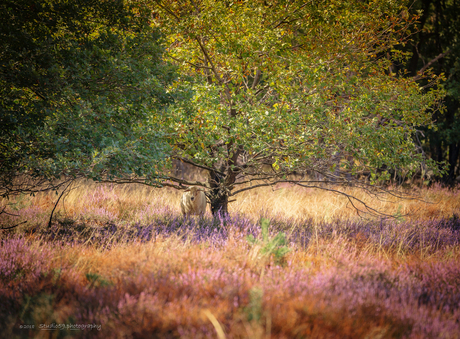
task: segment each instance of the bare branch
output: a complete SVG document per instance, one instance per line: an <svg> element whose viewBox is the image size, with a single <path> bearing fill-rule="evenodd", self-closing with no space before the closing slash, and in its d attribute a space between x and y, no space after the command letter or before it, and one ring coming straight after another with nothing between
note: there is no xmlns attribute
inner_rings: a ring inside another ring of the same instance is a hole
<svg viewBox="0 0 460 339"><path fill-rule="evenodd" d="M5 205L0 213L0 215L3 214L5 214L11 216L16 216L16 217L20 215L13 214L5 211L7 206L8 205Z"/></svg>
<svg viewBox="0 0 460 339"><path fill-rule="evenodd" d="M196 164L196 163L188 159L177 156L172 156L173 159L176 159L183 162L191 165L195 167L203 169L209 171L213 171L221 175L225 175L224 173L217 170L213 168L203 165Z"/></svg>
<svg viewBox="0 0 460 339"><path fill-rule="evenodd" d="M412 80L417 81L423 78L422 73L426 70L434 63L440 59L444 57L452 51L449 49L445 52L440 54L431 60L423 67L417 72L420 73L412 78L414 79Z"/></svg>
<svg viewBox="0 0 460 339"><path fill-rule="evenodd" d="M52 212L51 212L48 224L48 228L50 228L51 227L52 219L54 212L60 200L63 195L73 182L73 180L72 179L68 185L67 185L59 196L57 200L55 205L54 206Z"/></svg>
<svg viewBox="0 0 460 339"><path fill-rule="evenodd" d="M0 196L6 197L11 195L26 194L35 194L40 193L47 192L51 190L57 190L71 181L84 177L80 175L77 175L73 177L67 177L63 179L59 180L55 183L51 182L50 179L44 178L37 179L25 176L17 182L9 183L4 183L0 188Z"/></svg>
<svg viewBox="0 0 460 339"><path fill-rule="evenodd" d="M199 181L191 181L182 179L172 176L164 176L161 183L153 183L149 182L147 178L124 178L109 180L103 180L99 182L104 183L111 183L119 185L126 184L139 184L151 187L161 188L162 187L171 187L180 190L186 189L188 185L189 186L198 186L207 187L206 183ZM176 182L178 184L170 183L172 182Z"/></svg>
<svg viewBox="0 0 460 339"><path fill-rule="evenodd" d="M6 230L11 229L23 224L27 223L29 221L24 221L22 222L12 226L0 228L0 230Z"/></svg>

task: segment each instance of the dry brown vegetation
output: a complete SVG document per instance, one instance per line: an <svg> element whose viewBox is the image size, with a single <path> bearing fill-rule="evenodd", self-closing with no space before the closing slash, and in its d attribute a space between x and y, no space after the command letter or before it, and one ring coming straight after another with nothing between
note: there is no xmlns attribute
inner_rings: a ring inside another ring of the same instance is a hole
<svg viewBox="0 0 460 339"><path fill-rule="evenodd" d="M265 188L243 193L230 206L230 214L240 217L220 222L214 233L210 213L202 220L195 218L184 220L180 212L180 192L143 186L117 186L80 183L63 197L56 210L52 230L46 228L50 212L58 196L54 194L17 197L9 201L9 209L21 217L2 216L2 223L29 221L13 231L0 233L0 302L6 306L0 312L0 323L8 337L141 338L145 337L180 338L422 338L430 337L460 338L458 301L460 297L458 229L455 217L460 211L458 191L435 187L418 191L418 200L394 200L371 197L350 187L345 190L386 213L396 214L398 218L386 224L360 219L345 197L323 191L294 187ZM100 328L81 330L58 329L42 330L39 326L54 324L93 324ZM272 219L272 231L266 240L261 236L259 222L261 214ZM287 234L289 241L267 250L279 233ZM286 248L290 251L276 257L275 248ZM248 242L248 234L255 234L257 242ZM143 238L144 231L155 236ZM23 325L33 325L34 329L24 329ZM306 243L298 239L307 236Z"/></svg>

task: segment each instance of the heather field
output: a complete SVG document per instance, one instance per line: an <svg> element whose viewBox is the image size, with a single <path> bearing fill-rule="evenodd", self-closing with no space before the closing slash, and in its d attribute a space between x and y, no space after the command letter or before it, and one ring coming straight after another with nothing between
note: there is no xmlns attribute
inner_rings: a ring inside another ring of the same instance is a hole
<svg viewBox="0 0 460 339"><path fill-rule="evenodd" d="M0 232L0 319L1 336L7 338L384 338L460 338L460 198L458 191L435 187L412 192L419 199L398 200L390 196L370 197L350 187L347 192L363 199L381 211L397 215L394 219L383 220L369 216L359 217L346 198L318 190L290 187L249 191L230 204L230 217L214 220L209 216L184 219L180 213L178 192L138 186L116 186L79 183L63 196L55 211L51 229L46 226L58 195L16 196L2 203L12 215L0 214L2 228L27 221L16 228Z"/></svg>

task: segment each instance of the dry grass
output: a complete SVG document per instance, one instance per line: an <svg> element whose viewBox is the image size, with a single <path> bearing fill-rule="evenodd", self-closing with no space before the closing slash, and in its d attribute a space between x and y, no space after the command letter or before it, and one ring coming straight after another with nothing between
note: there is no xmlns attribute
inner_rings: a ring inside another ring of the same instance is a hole
<svg viewBox="0 0 460 339"><path fill-rule="evenodd" d="M459 261L458 231L443 224L421 222L460 214L460 201L457 191L436 187L418 191L420 200L391 200L389 196L371 197L350 187L345 192L364 200L384 213L404 215L408 224L397 223L380 231L357 223L347 224L348 220L358 217L344 197L323 191L292 187L280 187L273 190L268 188L245 192L230 204L230 214L244 216L257 223L262 214L269 217L280 227L290 227L298 220L311 219L312 223L298 223L311 229L309 241L304 245L294 241L286 245L291 250L280 259L262 252L266 244L259 235L255 244L247 240L249 229L241 228L235 220L228 223L225 241L208 238L196 242L190 235L199 224L198 218L185 233L160 231L154 238L147 240L132 234L123 241L108 241L108 247L86 239L51 238L49 233L30 230L46 224L57 198L56 194L44 194L33 197L17 197L8 201L10 209L21 217L2 216L4 224L28 219L28 224L13 233L0 233L0 303L5 306L0 311L0 325L5 327L5 335L11 337L141 338L146 337L171 338L412 338L438 337L460 338L458 300L460 296ZM97 232L116 224L118 229L111 237L123 236L123 228L159 227L161 217L185 225L186 220L180 219L179 192L166 189L154 189L144 186L111 186L82 182L65 195L57 208L55 226L75 232L80 227ZM38 329L39 324L93 324L101 326L100 330L46 332ZM19 326L34 324L35 328L27 331ZM213 227L209 217L206 226ZM357 229L345 229L357 224Z"/></svg>
<svg viewBox="0 0 460 339"><path fill-rule="evenodd" d="M63 196L55 212L58 215L73 218L80 216L90 217L95 214L110 219L132 220L142 218L142 214L147 206L154 209L169 208L173 213L180 212L179 200L182 192L170 188L157 189L142 185L119 185L97 184L89 182L79 182L72 187L71 191ZM258 220L262 214L272 218L311 219L317 222L341 219L354 219L361 215L366 218L370 216L365 214L359 214L345 196L323 190L287 186L289 187L260 188L244 192L236 196L236 200L229 204L229 214L239 214ZM343 192L365 202L371 207L382 213L398 216L407 220L447 218L460 214L460 195L457 189L449 189L436 186L429 189L425 188L404 192L414 198L408 199L399 199L388 194L381 194L375 197L355 188L344 188ZM22 196L13 198L9 201L2 200L1 204L13 204L11 211L27 208L26 212L22 214L30 218L30 214L37 218L42 213L40 222L45 222L47 213L51 212L58 197L55 193L40 194L35 197ZM10 218L3 216L5 220L21 222L21 218ZM363 205L355 202L357 208L364 209Z"/></svg>
<svg viewBox="0 0 460 339"><path fill-rule="evenodd" d="M262 188L252 191L245 192L238 196L236 201L231 204L231 211L246 214L259 214L263 211L268 211L271 215L295 218L311 218L316 221L328 221L336 219L345 219L354 218L359 215L346 196L318 189L310 189L299 187L286 187L284 188ZM427 219L445 217L450 217L454 214L460 213L460 196L457 189L447 189L436 186L430 189L426 188L403 192L413 197L406 199L400 199L388 194L382 194L374 196L355 188L344 188L343 192L364 202L374 209L387 214L404 216L410 219ZM355 202L357 207L364 210L364 205Z"/></svg>

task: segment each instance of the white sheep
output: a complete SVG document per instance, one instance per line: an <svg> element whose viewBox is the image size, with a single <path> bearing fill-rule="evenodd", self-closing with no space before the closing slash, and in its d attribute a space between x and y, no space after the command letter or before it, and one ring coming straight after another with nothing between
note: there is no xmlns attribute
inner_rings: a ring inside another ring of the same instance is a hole
<svg viewBox="0 0 460 339"><path fill-rule="evenodd" d="M206 197L202 188L196 187L189 187L182 196L181 201L181 209L184 216L189 215L202 215L205 213L207 204Z"/></svg>

